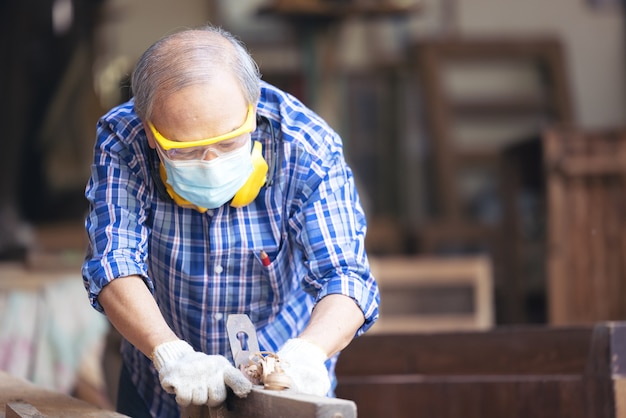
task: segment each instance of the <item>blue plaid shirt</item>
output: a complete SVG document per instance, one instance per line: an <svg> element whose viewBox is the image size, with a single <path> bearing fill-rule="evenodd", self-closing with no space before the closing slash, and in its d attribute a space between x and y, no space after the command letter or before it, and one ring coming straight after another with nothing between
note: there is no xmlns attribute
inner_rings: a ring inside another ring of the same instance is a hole
<svg viewBox="0 0 626 418"><path fill-rule="evenodd" d="M158 162L151 153L141 121L134 112L132 100L113 109L99 121L93 163L86 193L91 208L85 223L90 243L83 269L84 282L93 306L102 312L97 298L103 287L116 278L132 275L140 275L153 294L166 320L176 334L198 350L211 354L221 354L232 360L225 325L228 314L247 314L256 326L261 350L277 351L287 339L297 336L307 324L314 304L328 294L342 294L351 297L362 310L366 320L358 335L367 330L378 317L379 288L371 274L364 246L366 222L350 169L345 162L340 138L327 124L295 98L263 82L257 113L267 119L259 124L251 138L262 143L265 159L278 165L271 186L262 188L254 202L240 209L226 205L204 213L178 206L159 191L160 179L154 176ZM121 353L137 388L155 417L179 417L179 411L173 397L162 390L155 370L148 358L124 340ZM327 363L334 387L336 356ZM262 250L270 256L271 264L265 267L259 258ZM274 140L267 120L273 125Z"/></svg>

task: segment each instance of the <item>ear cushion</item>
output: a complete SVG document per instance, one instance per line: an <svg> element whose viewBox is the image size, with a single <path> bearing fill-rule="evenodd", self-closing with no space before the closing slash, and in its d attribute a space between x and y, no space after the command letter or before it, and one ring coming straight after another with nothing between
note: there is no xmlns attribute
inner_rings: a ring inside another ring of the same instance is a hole
<svg viewBox="0 0 626 418"><path fill-rule="evenodd" d="M255 140L251 155L253 166L253 171L246 182L237 192L231 201L231 206L236 207L242 207L247 205L253 201L257 196L262 186L265 184L268 170L268 165L262 154L262 144Z"/></svg>

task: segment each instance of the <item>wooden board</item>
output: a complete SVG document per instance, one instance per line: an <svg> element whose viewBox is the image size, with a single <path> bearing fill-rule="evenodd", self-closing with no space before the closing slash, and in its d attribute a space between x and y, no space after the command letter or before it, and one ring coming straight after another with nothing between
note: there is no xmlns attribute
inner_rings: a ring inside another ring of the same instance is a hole
<svg viewBox="0 0 626 418"><path fill-rule="evenodd" d="M271 418L278 417L301 418L357 418L356 404L352 401L342 399L296 394L289 391L276 391L266 390L259 386L254 388L246 398L240 399L230 392L225 404L218 408L210 408L203 406L193 406L185 408L182 412L181 418Z"/></svg>
<svg viewBox="0 0 626 418"><path fill-rule="evenodd" d="M6 418L40 418L44 416L35 408L31 405L27 403L21 402L13 402L6 405Z"/></svg>

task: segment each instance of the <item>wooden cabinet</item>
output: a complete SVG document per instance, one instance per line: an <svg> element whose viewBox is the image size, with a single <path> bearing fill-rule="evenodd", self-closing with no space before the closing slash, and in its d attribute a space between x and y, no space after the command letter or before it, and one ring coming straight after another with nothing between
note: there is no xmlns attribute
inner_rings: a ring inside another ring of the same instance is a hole
<svg viewBox="0 0 626 418"><path fill-rule="evenodd" d="M590 323L602 320L623 320L626 315L626 130L587 131L569 128L552 128L545 133L543 145L547 186L548 212L548 294L550 322L556 324Z"/></svg>
<svg viewBox="0 0 626 418"><path fill-rule="evenodd" d="M545 127L556 123L567 125L574 121L564 54L560 41L549 37L485 38L449 37L419 40L412 51L421 91L428 137L430 172L433 183L433 209L430 218L421 225L417 233L421 251L427 253L450 252L483 252L491 255L494 263L494 279L498 295L500 322L507 323L524 322L521 305L524 299L523 288L514 283L515 273L510 271L515 265L510 253L515 236L510 236L502 226L509 220L505 219L502 186L507 171L502 169L502 151L513 143L539 137ZM467 86L454 83L455 69L463 75L476 74L481 84ZM508 71L512 76L504 79L498 78L500 69Z"/></svg>

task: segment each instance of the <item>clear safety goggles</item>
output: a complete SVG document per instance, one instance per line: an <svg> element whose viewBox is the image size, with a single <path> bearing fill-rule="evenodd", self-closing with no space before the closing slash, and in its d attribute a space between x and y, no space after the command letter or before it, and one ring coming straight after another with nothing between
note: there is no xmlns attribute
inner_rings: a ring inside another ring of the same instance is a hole
<svg viewBox="0 0 626 418"><path fill-rule="evenodd" d="M255 113L252 105L249 105L246 119L242 126L228 133L214 137L195 141L173 141L166 138L158 131L150 121L148 123L150 129L158 145L166 156L173 160L192 160L205 159L209 151L216 156L222 156L236 150L249 143L249 134L255 129Z"/></svg>

